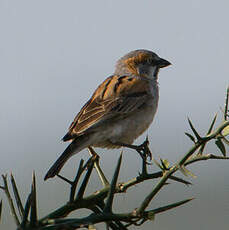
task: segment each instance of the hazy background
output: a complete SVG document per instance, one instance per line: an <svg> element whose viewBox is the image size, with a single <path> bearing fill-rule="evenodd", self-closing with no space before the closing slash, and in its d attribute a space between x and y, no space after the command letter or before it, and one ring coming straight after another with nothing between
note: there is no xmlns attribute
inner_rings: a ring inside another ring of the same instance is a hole
<svg viewBox="0 0 229 230"><path fill-rule="evenodd" d="M220 109L224 105L225 91L229 81L229 41L228 16L229 4L227 0L154 1L120 0L80 1L41 0L37 1L0 0L0 129L1 149L0 174L13 172L24 199L29 194L32 170L36 170L39 205L39 217L43 216L66 201L68 197L69 187L57 178L44 182L43 177L50 166L67 145L60 141L74 117L99 84L108 76L113 73L115 61L124 54L132 50L142 48L153 50L162 57L172 62L172 66L161 71L159 76L160 88L160 99L159 108L153 124L148 131L152 151L156 158L163 157L173 162L181 157L191 144L183 133L190 130L187 124L188 115L200 132L204 135L216 111L222 117ZM229 161L208 161L191 167L193 173L197 175L197 179L192 180L194 184L191 188L175 183L164 188L151 205L152 208L195 196L196 200L175 210L156 216L154 223L146 223L141 229L173 230L182 229L190 230L195 229L229 229ZM153 186L152 182L130 190L130 195L122 194L115 202L116 210L127 211L137 207L144 196ZM122 181L137 175L141 160L135 153L125 150L120 179ZM99 150L101 158L101 164L110 179L119 155L119 150L109 151ZM1 191L0 196L4 199L3 218L0 229L15 229L15 225L9 217L8 205L5 201L5 196ZM86 149L64 167L62 173L71 177L81 157L88 159ZM100 187L94 174L95 183L90 185L90 192ZM218 152L213 144L209 152ZM142 143L144 135L135 142Z"/></svg>

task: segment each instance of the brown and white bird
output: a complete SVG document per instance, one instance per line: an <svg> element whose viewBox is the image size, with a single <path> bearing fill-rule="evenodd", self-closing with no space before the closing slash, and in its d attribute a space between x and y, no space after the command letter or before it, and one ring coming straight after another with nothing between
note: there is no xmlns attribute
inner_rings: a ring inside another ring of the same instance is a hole
<svg viewBox="0 0 229 230"><path fill-rule="evenodd" d="M157 109L159 96L158 83L158 74L160 69L169 65L171 63L150 51L141 49L133 51L127 54L117 61L115 71L113 75L109 77L97 88L92 96L79 112L70 126L67 134L63 137L63 141L71 141L70 144L48 171L44 179L48 179L57 175L68 159L75 154L88 147L115 148L119 148L122 146L129 145L147 129L152 122Z"/></svg>

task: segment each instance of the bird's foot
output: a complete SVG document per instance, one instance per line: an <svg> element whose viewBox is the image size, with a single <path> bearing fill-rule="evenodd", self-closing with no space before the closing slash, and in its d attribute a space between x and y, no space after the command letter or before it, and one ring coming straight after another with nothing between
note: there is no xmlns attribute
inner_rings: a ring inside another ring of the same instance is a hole
<svg viewBox="0 0 229 230"><path fill-rule="evenodd" d="M148 160L146 159L149 158L151 162L152 158L152 154L149 148L149 144L148 137L146 139L141 145L137 146L136 145L136 150L140 155L144 161ZM145 163L149 164L148 162Z"/></svg>
<svg viewBox="0 0 229 230"><path fill-rule="evenodd" d="M143 160L146 164L151 164L148 162L147 161L148 156L151 162L152 158L152 154L148 146L149 144L148 137L146 137L146 140L140 145L135 145L127 144L119 142L114 143L114 144L124 147L130 148L136 150L139 154Z"/></svg>

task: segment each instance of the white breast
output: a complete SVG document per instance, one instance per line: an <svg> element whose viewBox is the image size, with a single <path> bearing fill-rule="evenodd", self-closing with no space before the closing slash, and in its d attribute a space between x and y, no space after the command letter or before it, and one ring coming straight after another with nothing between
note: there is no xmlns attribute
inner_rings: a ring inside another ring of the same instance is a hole
<svg viewBox="0 0 229 230"><path fill-rule="evenodd" d="M157 110L159 96L157 84L152 84L150 91L152 95L151 99L149 99L147 104L140 110L132 115L124 119L117 122L113 127L109 135L109 139L111 139L113 143L114 142L116 141L128 144L130 144L145 131L146 131L152 122L154 118L155 114Z"/></svg>

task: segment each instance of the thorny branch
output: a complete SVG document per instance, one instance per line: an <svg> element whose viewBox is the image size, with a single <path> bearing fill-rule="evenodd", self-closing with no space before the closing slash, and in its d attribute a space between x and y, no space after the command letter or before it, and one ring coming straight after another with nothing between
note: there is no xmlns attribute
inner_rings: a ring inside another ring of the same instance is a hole
<svg viewBox="0 0 229 230"><path fill-rule="evenodd" d="M229 142L227 138L229 134L228 105L229 96L229 88L226 97L225 109L222 123L217 128L213 130L216 120L215 116L205 136L201 136L196 130L190 119L188 121L193 134L185 133L193 143L192 147L188 150L184 156L174 164L170 166L168 161L160 159L161 163L153 159L153 162L159 167L159 171L152 173L148 173L148 169L151 165L145 160L149 156L148 139L139 147L145 146L142 155L142 163L141 174L125 182L118 182L119 173L122 160L122 153L120 156L111 182L109 183L104 173L99 164L99 158L95 151L89 146L89 151L92 157L84 164L83 160L80 161L74 180L72 181L60 175L58 177L70 185L70 190L69 201L61 207L57 209L40 219L38 219L37 209L36 186L35 174L33 174L33 180L30 193L24 207L23 207L17 186L13 176L11 174L11 182L14 198L11 194L8 184L7 176L2 174L3 183L0 187L6 195L15 222L19 230L30 229L52 230L69 229L77 229L82 228L95 229L94 225L98 223L106 223L107 229L118 230L126 230L132 225L137 226L141 225L147 221L153 220L156 214L175 208L192 200L192 198L149 210L146 210L152 201L164 185L168 184L167 181L170 180L182 183L189 186L191 183L184 179L173 175L179 170L185 174L192 174L186 168L186 166L194 163L211 159L229 159L226 155L226 146ZM143 199L141 204L135 209L128 213L113 213L113 201L115 194L120 193L127 192L129 188L148 180L153 180L157 178L157 182L152 188L148 195ZM85 197L85 193L94 168L95 168L104 187L99 190ZM66 217L72 212L83 208L85 208L93 212L89 215L84 217L71 219ZM217 155L209 153L204 153L206 145L213 140L220 151L223 155ZM0 219L2 210L2 200L0 203ZM14 206L16 201L17 209Z"/></svg>

